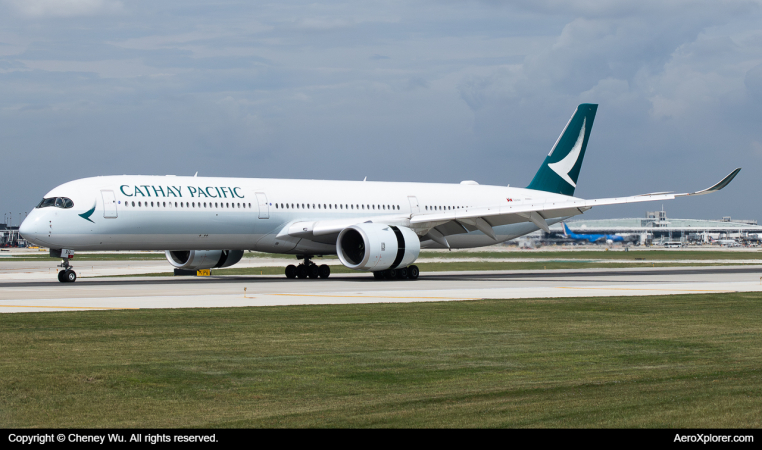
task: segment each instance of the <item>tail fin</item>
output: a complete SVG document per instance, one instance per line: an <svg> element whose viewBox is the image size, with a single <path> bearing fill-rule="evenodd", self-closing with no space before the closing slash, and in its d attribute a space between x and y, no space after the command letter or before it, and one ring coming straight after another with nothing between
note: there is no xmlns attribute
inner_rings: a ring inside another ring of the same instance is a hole
<svg viewBox="0 0 762 450"><path fill-rule="evenodd" d="M537 190L572 196L574 192L597 109L598 104L580 104L574 113L540 168L527 188Z"/></svg>
<svg viewBox="0 0 762 450"><path fill-rule="evenodd" d="M569 236L573 234L569 229L565 222L564 224L563 222L564 234L565 236Z"/></svg>

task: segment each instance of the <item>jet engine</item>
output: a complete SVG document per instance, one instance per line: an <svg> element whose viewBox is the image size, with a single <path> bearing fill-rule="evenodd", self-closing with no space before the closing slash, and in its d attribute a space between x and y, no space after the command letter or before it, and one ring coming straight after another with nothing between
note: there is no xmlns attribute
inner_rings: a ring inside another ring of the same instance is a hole
<svg viewBox="0 0 762 450"><path fill-rule="evenodd" d="M420 241L415 232L408 228L372 223L363 223L348 227L341 231L337 239L337 251L340 261L350 269L366 271L378 271L408 266L416 260L420 252Z"/></svg>
<svg viewBox="0 0 762 450"><path fill-rule="evenodd" d="M166 256L169 262L177 269L194 270L229 267L240 261L243 256L243 250L192 250L188 251L166 251Z"/></svg>

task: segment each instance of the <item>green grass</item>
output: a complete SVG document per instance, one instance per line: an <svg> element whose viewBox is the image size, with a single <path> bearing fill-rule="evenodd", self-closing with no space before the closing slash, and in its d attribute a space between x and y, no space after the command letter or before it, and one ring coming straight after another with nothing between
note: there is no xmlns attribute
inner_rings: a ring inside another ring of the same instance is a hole
<svg viewBox="0 0 762 450"><path fill-rule="evenodd" d="M0 326L0 423L2 427L588 427L640 427L757 428L762 426L762 292L639 297L503 300L424 303L4 314Z"/></svg>
<svg viewBox="0 0 762 450"><path fill-rule="evenodd" d="M424 258L436 257L443 258L498 258L503 259L510 258L533 259L577 259L600 260L680 260L739 260L762 259L762 252L754 251L713 251L691 250L635 250L626 252L621 249L610 251L569 250L563 251L539 251L481 252L459 251L455 250L446 252L422 251L419 257Z"/></svg>
<svg viewBox="0 0 762 450"><path fill-rule="evenodd" d="M610 251L569 250L563 251L521 251L499 252L484 251L480 252L462 251L422 251L419 258L489 258L508 259L512 258L523 259L567 260L571 259L594 260L661 260L665 261L682 260L745 260L762 259L762 251L716 251L688 250L636 250L625 252L620 249ZM161 260L167 257L162 253L146 253L78 253L75 257L75 261L109 261L132 260ZM41 260L52 260L46 251L38 254L27 254L10 256L2 259L8 261ZM279 258L295 260L293 255L274 254L246 251L243 258ZM316 263L322 259L337 259L336 255L328 255L323 258L315 258Z"/></svg>

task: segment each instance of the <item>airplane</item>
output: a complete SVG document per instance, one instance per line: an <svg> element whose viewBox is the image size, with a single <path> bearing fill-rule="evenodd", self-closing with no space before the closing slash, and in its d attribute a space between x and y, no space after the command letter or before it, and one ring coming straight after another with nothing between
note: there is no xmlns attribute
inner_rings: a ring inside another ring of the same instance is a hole
<svg viewBox="0 0 762 450"><path fill-rule="evenodd" d="M712 239L711 242L715 242L721 246L728 247L740 247L742 246L739 242L734 239L720 239L716 240Z"/></svg>
<svg viewBox="0 0 762 450"><path fill-rule="evenodd" d="M600 241L604 241L607 243L619 242L623 242L631 240L631 238L619 235L599 234L576 234L571 231L568 227L566 223L563 223L564 235L574 240L586 240L592 243Z"/></svg>
<svg viewBox="0 0 762 450"><path fill-rule="evenodd" d="M77 276L70 262L76 251L109 250L164 250L169 263L176 269L194 271L232 266L241 260L246 250L295 255L302 263L285 267L286 278L328 278L330 267L313 263L314 256L335 255L345 267L362 272L372 272L376 279L418 279L420 269L414 264L422 248L471 248L497 244L542 229L548 232L550 225L583 213L595 206L673 199L677 197L710 194L723 188L741 171L739 167L710 188L690 193L661 192L625 197L586 200L573 197L598 104L579 104L527 188L479 185L476 181L464 181L459 184L242 178L121 175L84 178L62 184L49 191L21 225L20 232L27 241L50 249L50 256L62 260L58 277L60 282L74 282Z"/></svg>

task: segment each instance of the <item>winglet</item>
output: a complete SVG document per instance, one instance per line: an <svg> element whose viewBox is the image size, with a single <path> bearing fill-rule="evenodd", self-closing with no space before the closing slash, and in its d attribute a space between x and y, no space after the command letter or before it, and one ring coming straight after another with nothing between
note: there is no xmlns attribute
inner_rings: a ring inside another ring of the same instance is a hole
<svg viewBox="0 0 762 450"><path fill-rule="evenodd" d="M740 171L742 168L737 168L719 182L712 186L706 189L684 195L702 195L711 193L722 189L728 185Z"/></svg>

